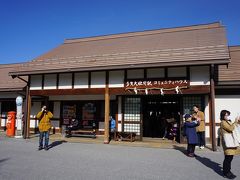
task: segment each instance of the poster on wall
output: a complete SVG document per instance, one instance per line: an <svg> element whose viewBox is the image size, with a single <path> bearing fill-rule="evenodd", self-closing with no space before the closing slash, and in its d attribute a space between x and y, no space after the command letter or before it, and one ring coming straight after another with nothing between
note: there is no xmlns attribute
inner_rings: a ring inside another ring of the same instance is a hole
<svg viewBox="0 0 240 180"><path fill-rule="evenodd" d="M93 120L95 120L96 107L95 106L93 103L86 103L82 108L82 123L83 127L92 127Z"/></svg>
<svg viewBox="0 0 240 180"><path fill-rule="evenodd" d="M71 105L73 106L68 105L64 105L63 108L63 124L67 125L70 124L71 120L74 120L76 117L76 105Z"/></svg>

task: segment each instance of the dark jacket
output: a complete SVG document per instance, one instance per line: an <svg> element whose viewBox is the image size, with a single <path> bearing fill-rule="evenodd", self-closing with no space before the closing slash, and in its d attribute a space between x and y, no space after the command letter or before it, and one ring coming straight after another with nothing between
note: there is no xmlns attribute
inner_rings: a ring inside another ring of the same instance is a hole
<svg viewBox="0 0 240 180"><path fill-rule="evenodd" d="M188 144L198 144L198 138L196 130L196 128L199 124L194 122L186 121L184 124L185 132L187 139Z"/></svg>

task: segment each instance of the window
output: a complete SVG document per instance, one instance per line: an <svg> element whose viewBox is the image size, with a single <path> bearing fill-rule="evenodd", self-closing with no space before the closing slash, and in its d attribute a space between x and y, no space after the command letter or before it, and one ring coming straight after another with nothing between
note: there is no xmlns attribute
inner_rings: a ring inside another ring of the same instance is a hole
<svg viewBox="0 0 240 180"><path fill-rule="evenodd" d="M193 114L193 110L192 110L194 105L199 105L201 110L203 108L201 107L202 105L201 97L199 96L189 96L187 97L183 97L183 114Z"/></svg>
<svg viewBox="0 0 240 180"><path fill-rule="evenodd" d="M134 132L138 135L140 135L141 119L141 111L140 113L141 107L141 100L140 98L132 97L127 97L125 98L124 107L124 122L123 131L126 132Z"/></svg>
<svg viewBox="0 0 240 180"><path fill-rule="evenodd" d="M172 68L168 68L168 77L186 77L187 76L187 72L186 67L174 67Z"/></svg>

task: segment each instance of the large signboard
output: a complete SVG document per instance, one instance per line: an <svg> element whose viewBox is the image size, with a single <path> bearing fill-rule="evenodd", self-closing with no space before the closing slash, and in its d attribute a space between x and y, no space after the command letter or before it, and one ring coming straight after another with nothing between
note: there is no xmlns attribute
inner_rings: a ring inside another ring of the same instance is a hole
<svg viewBox="0 0 240 180"><path fill-rule="evenodd" d="M125 82L125 88L175 88L176 86L183 87L184 86L188 87L190 83L189 81L185 79L186 80L130 80Z"/></svg>
<svg viewBox="0 0 240 180"><path fill-rule="evenodd" d="M181 93L181 89L188 88L190 85L190 81L185 79L169 80L143 79L141 79L136 80L126 80L124 84L125 90L133 90L136 94L144 91L147 95L148 93L148 91L155 90L161 90L159 91L163 96L164 92L165 91L176 91L176 93Z"/></svg>

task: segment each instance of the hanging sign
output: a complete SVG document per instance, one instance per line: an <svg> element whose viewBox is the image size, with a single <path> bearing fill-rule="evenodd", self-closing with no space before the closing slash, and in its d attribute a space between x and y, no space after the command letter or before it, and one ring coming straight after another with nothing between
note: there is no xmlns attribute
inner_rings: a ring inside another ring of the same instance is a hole
<svg viewBox="0 0 240 180"><path fill-rule="evenodd" d="M179 88L184 87L189 87L190 83L189 80L184 79L182 80L151 80L147 79L149 80L129 80L125 82L125 89L135 89L133 88L140 89L144 88L153 89L161 89L161 88L165 89L174 88L178 86Z"/></svg>
<svg viewBox="0 0 240 180"><path fill-rule="evenodd" d="M132 91L136 94L140 93L141 94L143 93L147 95L150 93L150 94L155 91L159 92L162 95L166 94L163 92L168 91L175 91L176 94L182 93L181 89L189 88L190 84L189 80L184 79L174 80L158 80L154 79L154 80L149 79L141 80L137 79L139 80L129 80L125 82L125 90L129 91L134 90Z"/></svg>

